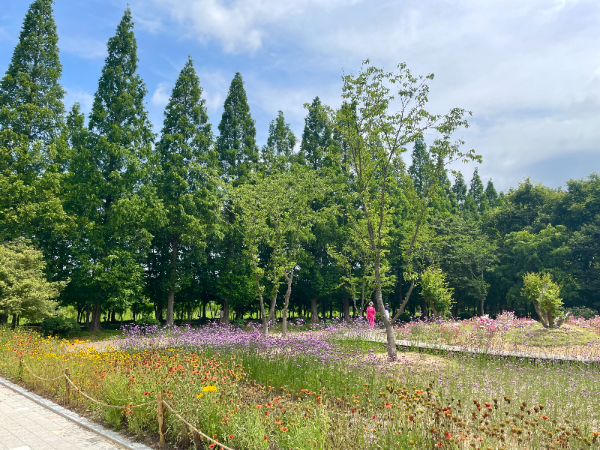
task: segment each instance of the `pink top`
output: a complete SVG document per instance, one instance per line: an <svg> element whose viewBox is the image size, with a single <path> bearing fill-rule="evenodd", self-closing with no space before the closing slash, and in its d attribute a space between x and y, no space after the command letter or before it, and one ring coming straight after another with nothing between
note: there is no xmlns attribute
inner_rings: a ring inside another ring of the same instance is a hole
<svg viewBox="0 0 600 450"><path fill-rule="evenodd" d="M367 310L367 319L370 320L375 318L375 313L376 311L374 307L368 306L366 312Z"/></svg>

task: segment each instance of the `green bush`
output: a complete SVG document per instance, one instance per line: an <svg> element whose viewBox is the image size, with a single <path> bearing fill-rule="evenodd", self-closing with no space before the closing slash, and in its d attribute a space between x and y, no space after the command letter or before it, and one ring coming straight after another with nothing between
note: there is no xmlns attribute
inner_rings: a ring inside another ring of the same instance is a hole
<svg viewBox="0 0 600 450"><path fill-rule="evenodd" d="M411 321L411 315L407 312L403 312L399 315L398 320L398 321L407 323Z"/></svg>
<svg viewBox="0 0 600 450"><path fill-rule="evenodd" d="M238 328L243 328L246 326L246 322L242 319L237 319L232 322L232 325Z"/></svg>
<svg viewBox="0 0 600 450"><path fill-rule="evenodd" d="M147 316L144 316L140 319L136 320L135 324L137 325L144 326L160 326L160 321L158 320L154 317L150 315L145 315Z"/></svg>
<svg viewBox="0 0 600 450"><path fill-rule="evenodd" d="M573 317L578 318L591 319L598 315L598 311L595 310L587 307L571 307L573 308L568 308L568 312L570 312Z"/></svg>
<svg viewBox="0 0 600 450"><path fill-rule="evenodd" d="M64 335L71 331L75 331L80 329L79 324L73 319L59 316L43 319L41 326L42 332L48 335Z"/></svg>

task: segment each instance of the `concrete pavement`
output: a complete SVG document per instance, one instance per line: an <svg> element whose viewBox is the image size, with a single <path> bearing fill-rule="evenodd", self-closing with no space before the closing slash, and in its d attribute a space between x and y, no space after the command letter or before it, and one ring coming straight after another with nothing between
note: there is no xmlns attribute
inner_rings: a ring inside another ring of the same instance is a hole
<svg viewBox="0 0 600 450"><path fill-rule="evenodd" d="M25 391L22 388L0 378L0 450L96 450L137 449L141 450L150 448L143 445L130 442L113 431L107 430L97 424L93 424L73 413L47 400ZM13 389L21 389L22 393L17 392ZM77 424L73 420L79 421L83 426ZM123 445L118 445L121 440Z"/></svg>

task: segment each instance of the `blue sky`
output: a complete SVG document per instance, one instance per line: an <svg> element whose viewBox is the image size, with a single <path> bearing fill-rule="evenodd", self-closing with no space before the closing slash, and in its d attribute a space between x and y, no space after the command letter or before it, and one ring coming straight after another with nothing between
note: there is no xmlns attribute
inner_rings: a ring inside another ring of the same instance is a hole
<svg viewBox="0 0 600 450"><path fill-rule="evenodd" d="M236 70L242 73L261 146L265 142L269 123L281 108L296 135L300 138L306 112L302 106L318 95L324 103L338 106L342 72L357 73L363 59L370 58L375 65L391 69L403 61L417 74L435 73L435 80L431 83L430 110L440 114L455 106L472 111L471 127L457 135L484 157L479 169L484 181L492 177L497 188L506 190L528 176L552 187L563 185L567 179L584 177L600 170L600 4L597 0L398 0L394 1L328 0L145 0L56 0L55 9L67 106L79 100L85 112L89 111L106 52L106 45L129 2L135 20L140 72L148 88L147 106L156 132L160 131L163 110L175 80L189 54L194 58L215 132L229 84ZM6 70L30 1L26 0L0 0L0 74ZM458 166L469 180L473 166Z"/></svg>

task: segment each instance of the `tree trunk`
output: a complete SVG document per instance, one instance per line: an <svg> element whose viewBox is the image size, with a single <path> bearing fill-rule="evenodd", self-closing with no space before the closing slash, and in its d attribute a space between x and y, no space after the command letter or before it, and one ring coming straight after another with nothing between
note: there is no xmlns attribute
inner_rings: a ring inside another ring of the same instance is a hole
<svg viewBox="0 0 600 450"><path fill-rule="evenodd" d="M479 315L482 316L484 315L484 305L485 299L483 296L481 299L480 297L479 308Z"/></svg>
<svg viewBox="0 0 600 450"><path fill-rule="evenodd" d="M224 325L229 325L230 321L230 310L229 303L227 299L224 299L223 304L223 317L220 322Z"/></svg>
<svg viewBox="0 0 600 450"><path fill-rule="evenodd" d="M421 298L421 317L422 319L426 319L428 316L428 308L426 300L423 298Z"/></svg>
<svg viewBox="0 0 600 450"><path fill-rule="evenodd" d="M85 324L86 328L89 328L90 324L90 307L89 302L87 305L86 303L85 320Z"/></svg>
<svg viewBox="0 0 600 450"><path fill-rule="evenodd" d="M349 313L350 308L350 304L348 295L346 294L343 299L343 316L345 321L349 321L350 319L350 311Z"/></svg>
<svg viewBox="0 0 600 450"><path fill-rule="evenodd" d="M113 309L111 312L110 316L110 320L108 320L112 323L115 323L116 321L116 311Z"/></svg>
<svg viewBox="0 0 600 450"><path fill-rule="evenodd" d="M170 286L168 295L167 308L167 326L174 326L174 306L175 284L176 271L177 263L178 241L178 235L173 233L172 239L171 260L170 281Z"/></svg>
<svg viewBox="0 0 600 450"><path fill-rule="evenodd" d="M17 324L17 314L13 314L12 317L11 325L11 329L14 330L16 328Z"/></svg>
<svg viewBox="0 0 600 450"><path fill-rule="evenodd" d="M95 332L100 331L101 327L101 313L102 315L101 305L100 301L96 301L93 308L92 313L92 317L89 329L89 331Z"/></svg>
<svg viewBox="0 0 600 450"><path fill-rule="evenodd" d="M204 319L208 318L206 316L206 303L205 301L202 305L202 315L203 319Z"/></svg>
<svg viewBox="0 0 600 450"><path fill-rule="evenodd" d="M0 314L0 325L3 325L7 323L8 321L8 315L6 314Z"/></svg>
<svg viewBox="0 0 600 450"><path fill-rule="evenodd" d="M275 291L271 300L269 308L269 312L268 317L269 321L276 319L276 304L278 293L278 291Z"/></svg>
<svg viewBox="0 0 600 450"><path fill-rule="evenodd" d="M189 304L187 310L187 323L190 324L192 320L192 308L191 304Z"/></svg>
<svg viewBox="0 0 600 450"><path fill-rule="evenodd" d="M285 276L287 283L287 288L284 300L284 306L282 316L282 333L283 337L287 337L287 315L288 311L289 301L291 294L292 284L294 271L294 267L291 268L289 276L286 273Z"/></svg>
<svg viewBox="0 0 600 450"><path fill-rule="evenodd" d="M383 320L386 332L387 342L388 358L394 362L397 358L397 351L395 339L395 334L392 323L385 313L382 295L382 290L381 288L382 284L380 270L380 263L379 256L375 257L374 272L377 288L375 294L377 306ZM370 234L372 237L372 232L370 229ZM371 228L369 224L369 228Z"/></svg>
<svg viewBox="0 0 600 450"><path fill-rule="evenodd" d="M538 300L534 300L533 302L536 313L537 313L544 328L548 328L552 325L549 322L548 318L543 313L541 309L541 303L543 300L543 298L547 285L543 285L542 291Z"/></svg>
<svg viewBox="0 0 600 450"><path fill-rule="evenodd" d="M317 299L318 298L315 297L311 298L311 323L316 324L319 322L318 316Z"/></svg>

